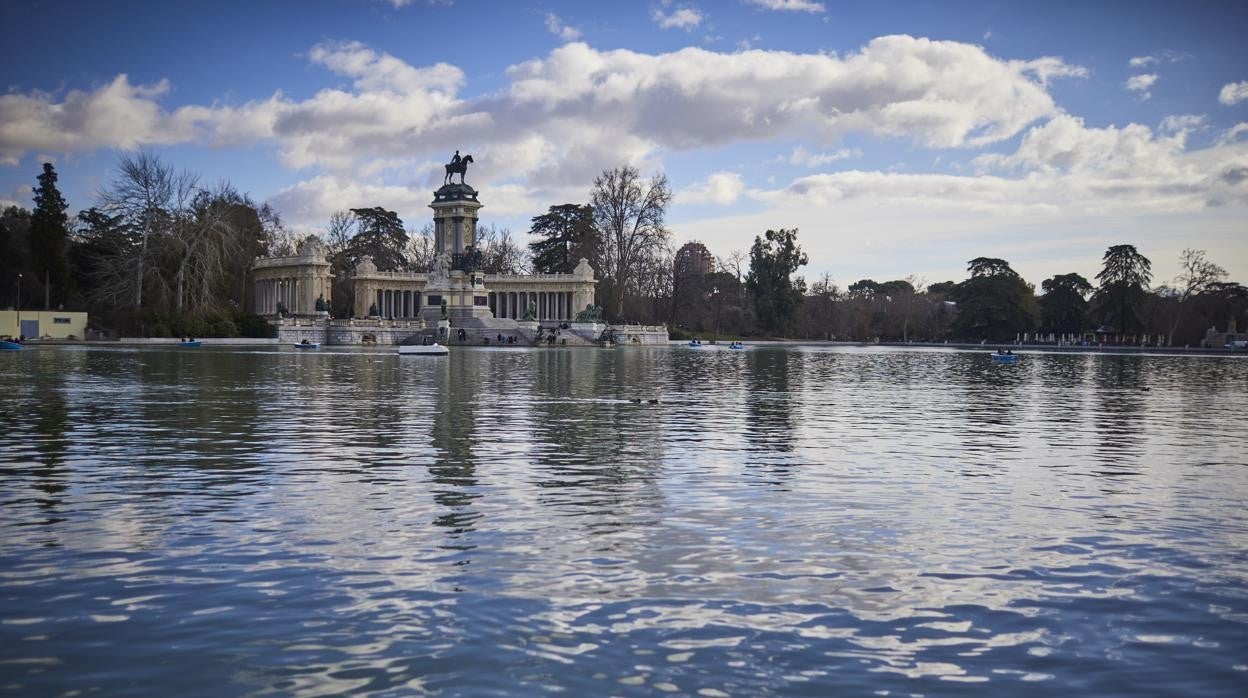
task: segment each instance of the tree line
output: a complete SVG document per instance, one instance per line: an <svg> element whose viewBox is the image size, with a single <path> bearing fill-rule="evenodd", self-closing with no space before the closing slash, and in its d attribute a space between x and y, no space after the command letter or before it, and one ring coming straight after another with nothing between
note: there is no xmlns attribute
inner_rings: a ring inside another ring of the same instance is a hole
<svg viewBox="0 0 1248 698"><path fill-rule="evenodd" d="M967 279L929 284L914 276L880 282L865 278L841 288L827 274L809 284L799 272L808 262L795 229L768 230L756 237L751 248L720 256L710 274L676 273L677 252L665 219L673 195L664 174L646 178L634 167L606 169L592 183L585 203L563 203L533 218L525 245L509 229L481 224L476 233L477 268L487 273L570 273L584 257L598 274L597 301L609 321L669 325L674 336L715 334L865 341L1009 341L1021 336L1078 337L1091 333L1111 341L1197 344L1208 326L1248 325L1248 288L1226 280L1227 273L1201 250L1186 249L1179 260L1183 272L1171 282L1151 288L1151 262L1131 245L1110 246L1094 282L1072 272L1044 279L1039 294L1002 259L982 257L969 260ZM109 181L93 195L92 205L70 220L53 165L44 163L35 188L33 211L14 206L0 213L0 265L11 307L20 293L24 306L91 310L93 322L124 333L265 336L272 329L252 314L251 265L256 257L292 255L307 236L324 240L335 279L332 315L347 318L354 308L351 279L355 266L367 255L381 271L429 271L435 259L433 224L408 229L397 213L376 205L333 213L320 233L295 234L267 204L258 204L226 182L210 184L146 151L121 155Z"/></svg>
<svg viewBox="0 0 1248 698"><path fill-rule="evenodd" d="M1085 341L1128 344L1199 345L1209 327L1248 326L1248 287L1226 280L1226 270L1208 259L1205 250L1185 249L1180 256L1181 273L1168 283L1152 287L1151 261L1130 244L1108 247L1101 270L1091 281L1076 273L1059 274L1042 281L1040 294L1002 259L983 257L968 260L968 279L928 284L914 276L881 282L864 278L841 288L826 275L808 287L800 276L793 279L792 293L801 292L796 309L788 300L778 304L757 285L741 287L737 261L720 259L717 272L679 283L673 299L672 325L688 333L720 332L742 336L765 335L848 341L916 341L1009 342L1021 339L1038 342ZM750 272L757 270L759 238L750 254Z"/></svg>
<svg viewBox="0 0 1248 698"><path fill-rule="evenodd" d="M176 168L152 154L143 151L121 155L110 181L92 195L92 205L70 219L54 166L45 162L37 179L33 211L13 205L0 213L0 248L5 250L0 266L9 307L21 298L23 308L59 308L92 312L92 325L109 327L117 332L159 335L185 334L231 336L246 334L263 336L270 331L264 322L246 312L250 299L249 269L255 257L268 253L287 235L278 215L267 205L258 204L226 182L204 184L196 174Z"/></svg>
<svg viewBox="0 0 1248 698"><path fill-rule="evenodd" d="M1248 288L1226 280L1227 272L1198 249L1185 249L1180 258L1181 274L1169 282L1151 288L1151 261L1130 244L1112 246L1104 253L1102 269L1091 282L1075 272L1056 275L1042 282L1040 294L1002 259L982 257L969 260L966 280L927 284L915 276L879 282L864 278L841 288L827 275L809 284L798 272L809 260L799 246L797 229L768 230L755 238L749 252L737 250L717 259L711 273L677 274L675 262L677 253L663 219L672 195L662 174L646 182L634 168L606 170L594 181L587 204L561 204L532 219L531 267L538 272L569 272L585 256L600 274L598 297L609 320L668 324L674 337L715 334L865 341L989 341L1084 339L1123 343L1199 344L1208 327L1248 326Z"/></svg>

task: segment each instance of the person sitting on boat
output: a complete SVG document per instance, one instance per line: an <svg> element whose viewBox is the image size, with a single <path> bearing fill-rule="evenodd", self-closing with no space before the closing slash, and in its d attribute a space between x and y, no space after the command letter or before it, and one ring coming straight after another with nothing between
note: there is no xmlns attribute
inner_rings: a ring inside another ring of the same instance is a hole
<svg viewBox="0 0 1248 698"><path fill-rule="evenodd" d="M311 343L308 339L304 338L306 339L302 339L300 343L303 345L307 345Z"/></svg>

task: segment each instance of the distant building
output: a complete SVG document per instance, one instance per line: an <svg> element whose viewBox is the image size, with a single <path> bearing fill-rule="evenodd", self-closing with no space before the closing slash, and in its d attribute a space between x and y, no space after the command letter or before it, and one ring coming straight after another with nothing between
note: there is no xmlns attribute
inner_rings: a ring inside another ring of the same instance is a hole
<svg viewBox="0 0 1248 698"><path fill-rule="evenodd" d="M693 241L682 246L676 253L673 264L675 277L681 277L699 275L705 275L715 271L715 259L705 245L699 242Z"/></svg>
<svg viewBox="0 0 1248 698"><path fill-rule="evenodd" d="M85 337L88 320L88 313L79 312L36 310L2 310L0 314L0 336L55 339L81 339Z"/></svg>
<svg viewBox="0 0 1248 698"><path fill-rule="evenodd" d="M1235 318L1230 318L1226 332L1220 332L1214 327L1209 327L1200 346L1207 348L1230 348L1243 349L1248 342L1248 332L1238 332Z"/></svg>

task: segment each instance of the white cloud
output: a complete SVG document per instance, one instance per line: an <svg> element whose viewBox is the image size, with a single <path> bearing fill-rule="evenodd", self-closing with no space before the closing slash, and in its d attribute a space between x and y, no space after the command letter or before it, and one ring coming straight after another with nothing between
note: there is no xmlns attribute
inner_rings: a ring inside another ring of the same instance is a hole
<svg viewBox="0 0 1248 698"><path fill-rule="evenodd" d="M1218 99L1222 104L1230 106L1237 104L1248 99L1248 81L1241 81L1243 82L1228 83L1221 88Z"/></svg>
<svg viewBox="0 0 1248 698"><path fill-rule="evenodd" d="M1124 84L1125 89L1142 93L1139 98L1148 100L1151 96L1149 90L1153 84L1157 81L1159 76L1155 74L1143 74L1131 76Z"/></svg>
<svg viewBox="0 0 1248 698"><path fill-rule="evenodd" d="M1184 114L1186 115L1171 115L1164 117L1160 124L1160 131L1171 134L1191 131L1203 127L1206 122L1206 115Z"/></svg>
<svg viewBox="0 0 1248 698"><path fill-rule="evenodd" d="M992 58L979 46L901 36L880 37L846 57L759 50L725 55L692 47L660 56L622 50L599 52L581 43L564 46L547 57L515 66L507 72L512 79L509 96L518 108L541 111L551 119L573 113L606 127L614 123L631 133L642 134L667 147L686 149L745 138L758 138L809 130L830 141L849 131L867 131L878 135L906 137L925 147L953 147L988 144L1010 137L1031 122L1058 112L1049 94L1031 77L1043 69L1034 62L1005 62Z"/></svg>
<svg viewBox="0 0 1248 698"><path fill-rule="evenodd" d="M312 229L323 225L333 212L361 207L381 206L409 217L405 224L420 225L424 219L411 219L412 214L423 215L427 210L434 187L411 186L404 184L366 183L354 178L344 178L332 175L320 175L282 189L266 200L281 212L284 220L297 228ZM539 202L531 198L525 187L513 184L499 184L491 187L488 202L490 214L500 216L529 213L539 208Z"/></svg>
<svg viewBox="0 0 1248 698"><path fill-rule="evenodd" d="M126 74L120 74L109 83L89 91L71 90L57 103L53 94L36 91L28 95L12 93L0 95L0 162L14 165L23 153L34 150L58 152L89 151L102 147L133 148L141 144L167 144L187 141L197 136L199 124L197 107L185 107L171 113L160 109L158 99L169 91L170 85L165 79L151 85L133 85Z"/></svg>
<svg viewBox="0 0 1248 698"><path fill-rule="evenodd" d="M790 164L812 168L832 163L839 160L861 156L862 152L858 149L841 149L828 153L811 152L801 145L794 147L788 159Z"/></svg>
<svg viewBox="0 0 1248 698"><path fill-rule="evenodd" d="M652 20L662 29L677 28L692 31L706 18L699 10L690 6L681 6L669 12L665 12L660 8L653 9L651 15Z"/></svg>
<svg viewBox="0 0 1248 698"><path fill-rule="evenodd" d="M1150 255L1172 246L1179 229L1188 243L1193 235L1228 259L1248 259L1248 245L1242 235L1243 210L1248 204L1248 141L1194 151L1185 151L1185 132L1163 137L1136 123L1120 128L1088 128L1079 118L1063 115L1030 130L1014 153L978 158L981 171L973 175L847 171L800 176L781 189L750 189L745 195L767 207L758 214L689 222L681 227L681 236L701 238L715 250L744 247L752 236L781 217L785 227L801 227L805 249L835 274L871 274L882 268L899 276L916 272L962 279L966 259L983 254L1026 262L1015 267L1035 280L1071 269L1053 267L1055 258L1080 259L1094 274L1106 245L1119 243L1124 230Z"/></svg>
<svg viewBox="0 0 1248 698"><path fill-rule="evenodd" d="M28 150L64 152L198 141L226 146L268 140L276 142L282 162L291 168L318 167L342 171L373 157L426 157L449 142L496 148L536 136L542 140L540 163L525 163L547 170L582 173L626 162L637 164L661 148L686 149L727 144L739 140L811 134L828 143L851 131L904 138L927 147L979 146L1009 138L1031 123L1059 112L1041 82L1054 75L1077 75L1081 70L1049 58L1023 62L997 60L975 45L890 35L845 56L764 51L723 54L693 47L665 54L596 50L577 42L508 69L509 86L504 92L471 100L458 97L465 80L462 70L447 64L417 67L358 43L324 43L309 50L310 61L353 80L350 90L328 88L297 102L277 93L267 100L235 106L187 106L168 112L159 103L169 85L135 86L123 75L93 91L72 91L60 99L45 93L0 95L0 156L10 161Z"/></svg>
<svg viewBox="0 0 1248 698"><path fill-rule="evenodd" d="M1022 72L1033 74L1040 81L1041 85L1047 87L1051 80L1058 78L1087 78L1090 72L1084 67L1066 63L1060 58L1048 56L1028 61L1012 61L1011 64L1019 68Z"/></svg>
<svg viewBox="0 0 1248 698"><path fill-rule="evenodd" d="M721 147L745 140L799 138L830 145L851 131L900 138L924 147L974 147L1007 140L1035 122L1061 113L1043 85L1052 76L1081 74L1082 69L1051 58L1003 62L971 44L893 36L875 39L855 52L839 56L756 50L725 54L694 47L663 54L599 50L573 42L507 70L508 86L483 97L461 98L466 81L462 70L444 63L418 67L355 42L318 44L308 51L309 62L351 80L348 87L326 88L298 101L281 94L239 105L188 105L170 111L161 105L170 85L134 86L122 75L109 85L59 96L42 93L0 95L0 156L11 163L26 152L70 153L147 144L197 143L227 147L272 144L286 168L313 170L299 190L282 193L283 202L305 201L314 194L335 198L324 182L406 178L405 186L425 187L441 180L440 166L453 146L478 156L468 177L478 186L518 186L532 200L583 196L585 187L601 169L627 164L652 172L664 151ZM714 196L723 201L732 192L731 181L719 178ZM398 196L384 189L378 196Z"/></svg>
<svg viewBox="0 0 1248 698"><path fill-rule="evenodd" d="M744 190L744 185L740 175L732 172L716 172L707 177L707 179L677 193L675 198L678 203L688 204L699 203L711 203L725 205L733 203L739 199Z"/></svg>
<svg viewBox="0 0 1248 698"><path fill-rule="evenodd" d="M581 31L574 27L565 24L559 16L552 13L547 13L545 17L545 25L548 31L557 36L564 41L575 41L581 37Z"/></svg>
<svg viewBox="0 0 1248 698"><path fill-rule="evenodd" d="M1191 57L1190 54L1169 50L1165 50L1152 54L1133 57L1128 60L1128 67L1135 69L1141 69L1152 65L1166 63L1175 63Z"/></svg>
<svg viewBox="0 0 1248 698"><path fill-rule="evenodd" d="M1223 132L1217 143L1220 147L1236 142L1241 134L1248 133L1248 122L1241 122Z"/></svg>
<svg viewBox="0 0 1248 698"><path fill-rule="evenodd" d="M823 3L810 0L747 0L748 3L765 9L776 11L798 11L812 13L824 13L826 9Z"/></svg>

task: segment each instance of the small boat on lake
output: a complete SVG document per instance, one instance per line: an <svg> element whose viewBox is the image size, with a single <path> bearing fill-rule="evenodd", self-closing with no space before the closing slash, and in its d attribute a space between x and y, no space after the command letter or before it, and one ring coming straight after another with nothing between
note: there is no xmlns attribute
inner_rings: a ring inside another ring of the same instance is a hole
<svg viewBox="0 0 1248 698"><path fill-rule="evenodd" d="M5 351L14 352L23 350L24 346L18 342L7 340L0 340L0 351Z"/></svg>
<svg viewBox="0 0 1248 698"><path fill-rule="evenodd" d="M1011 353L1002 353L998 352L991 355L992 361L996 363L1017 363L1019 359L1018 355Z"/></svg>
<svg viewBox="0 0 1248 698"><path fill-rule="evenodd" d="M294 348L299 349L319 349L321 343L317 342L313 342L306 340L299 343L293 344Z"/></svg>
<svg viewBox="0 0 1248 698"><path fill-rule="evenodd" d="M176 342L176 346L186 348L197 348L202 346L202 342L198 340L184 340Z"/></svg>
<svg viewBox="0 0 1248 698"><path fill-rule="evenodd" d="M739 341L735 341L730 344L728 348L732 350L743 350L745 347L745 345Z"/></svg>
<svg viewBox="0 0 1248 698"><path fill-rule="evenodd" d="M691 348L701 348L704 346L700 340L695 339L688 342L687 346Z"/></svg>
<svg viewBox="0 0 1248 698"><path fill-rule="evenodd" d="M400 356L413 355L442 356L449 354L448 347L436 343L417 345L403 345L399 346L399 352Z"/></svg>

